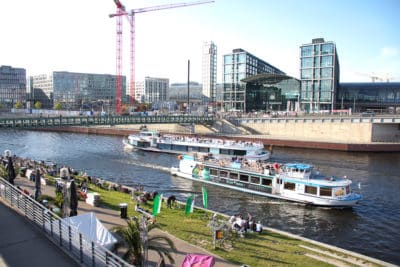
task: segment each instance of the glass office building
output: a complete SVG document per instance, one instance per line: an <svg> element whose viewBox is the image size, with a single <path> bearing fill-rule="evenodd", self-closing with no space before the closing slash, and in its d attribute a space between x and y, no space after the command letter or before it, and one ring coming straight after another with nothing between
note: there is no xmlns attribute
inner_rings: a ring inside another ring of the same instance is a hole
<svg viewBox="0 0 400 267"><path fill-rule="evenodd" d="M339 63L335 43L330 41L326 43L322 37L317 39L313 39L311 44L305 44L300 47L300 70L301 88L300 95L301 109L310 112L316 112L324 110L328 110L330 111L335 108L336 100L336 95L338 87L339 77Z"/></svg>
<svg viewBox="0 0 400 267"><path fill-rule="evenodd" d="M0 66L0 103L5 107L7 106L12 108L14 104L18 102L24 104L26 99L26 70L22 68L14 68L10 66Z"/></svg>
<svg viewBox="0 0 400 267"><path fill-rule="evenodd" d="M231 54L223 55L223 90L222 107L224 111L246 111L246 88L245 84L242 80L246 78L257 74L268 73L280 74L284 75L284 72L244 50L239 48L240 49L234 49Z"/></svg>
<svg viewBox="0 0 400 267"><path fill-rule="evenodd" d="M73 73L71 72L61 72L55 71L48 75L38 75L32 77L33 96L32 97L34 101L44 101L38 97L45 96L51 101L46 106L46 108L52 108L55 103L61 103L64 109L78 110L82 108L92 109L95 106L100 106L107 109L108 112L115 110L116 100L116 75L104 74ZM126 103L126 77L122 76L122 103Z"/></svg>

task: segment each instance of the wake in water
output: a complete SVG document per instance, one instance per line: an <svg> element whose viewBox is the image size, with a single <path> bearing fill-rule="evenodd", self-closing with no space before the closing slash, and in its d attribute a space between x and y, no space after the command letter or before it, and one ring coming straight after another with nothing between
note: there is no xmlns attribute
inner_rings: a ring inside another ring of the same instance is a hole
<svg viewBox="0 0 400 267"><path fill-rule="evenodd" d="M153 169L159 170L170 173L170 169L169 167L165 167L153 164L145 163L138 161L128 161L130 162L126 162L126 163L131 165L140 166Z"/></svg>

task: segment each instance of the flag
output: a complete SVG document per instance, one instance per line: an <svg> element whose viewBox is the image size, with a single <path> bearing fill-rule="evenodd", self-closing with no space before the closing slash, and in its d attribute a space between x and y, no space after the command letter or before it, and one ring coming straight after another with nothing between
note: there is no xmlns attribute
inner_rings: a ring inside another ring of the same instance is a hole
<svg viewBox="0 0 400 267"><path fill-rule="evenodd" d="M159 214L161 210L162 194L161 195L157 194L154 198L153 205L153 215L155 216Z"/></svg>
<svg viewBox="0 0 400 267"><path fill-rule="evenodd" d="M203 185L202 189L203 203L203 207L207 209L208 207L208 194L206 189Z"/></svg>
<svg viewBox="0 0 400 267"><path fill-rule="evenodd" d="M194 201L194 195L193 197L192 195L188 197L186 202L185 213L186 215L190 213L193 213Z"/></svg>

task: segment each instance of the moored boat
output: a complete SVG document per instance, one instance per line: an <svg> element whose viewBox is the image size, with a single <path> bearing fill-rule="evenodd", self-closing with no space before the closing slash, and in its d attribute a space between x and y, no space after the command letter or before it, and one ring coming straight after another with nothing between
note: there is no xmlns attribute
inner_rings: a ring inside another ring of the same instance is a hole
<svg viewBox="0 0 400 267"><path fill-rule="evenodd" d="M254 162L244 159L231 161L218 159L212 159L204 157L200 159L190 155L179 155L179 167L171 167L171 174L184 178L215 185L244 192L262 196L298 202L312 205L330 207L351 207L361 200L362 196L352 191L351 187L352 181L345 177L341 178L332 176L325 176L316 171L312 165L299 163L288 163L284 164L270 163L259 161Z"/></svg>
<svg viewBox="0 0 400 267"><path fill-rule="evenodd" d="M269 150L264 150L264 145L260 142L254 142L239 140L227 140L216 138L189 136L169 134L163 135L156 131L143 130L136 134L131 134L126 138L123 139L123 143L127 146L137 149L147 151L171 153L177 154L188 153L198 153L211 154L218 157L242 157L253 161L270 159L269 158L271 154Z"/></svg>

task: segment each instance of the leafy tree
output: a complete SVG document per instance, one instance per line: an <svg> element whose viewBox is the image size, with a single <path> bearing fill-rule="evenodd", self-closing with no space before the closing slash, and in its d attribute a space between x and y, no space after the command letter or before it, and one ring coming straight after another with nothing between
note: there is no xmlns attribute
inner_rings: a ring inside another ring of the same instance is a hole
<svg viewBox="0 0 400 267"><path fill-rule="evenodd" d="M161 261L165 262L165 257L167 257L170 263L174 264L175 262L169 251L171 249L175 251L176 248L173 242L169 237L162 235L155 235L147 236L150 231L160 227L156 224L147 224L147 218L141 216L140 218L134 220L130 219L127 226L122 226L114 228L115 232L122 237L122 241L118 242L115 248L116 252L123 247L124 254L123 259L129 262L136 266L147 266L146 257L146 249L155 251L160 257ZM168 246L160 247L160 240L163 244L165 242Z"/></svg>
<svg viewBox="0 0 400 267"><path fill-rule="evenodd" d="M0 104L0 108L1 110L3 106L1 102Z"/></svg>
<svg viewBox="0 0 400 267"><path fill-rule="evenodd" d="M16 102L14 106L16 109L20 109L23 108L23 104L19 101L17 102Z"/></svg>
<svg viewBox="0 0 400 267"><path fill-rule="evenodd" d="M62 104L60 102L56 102L58 103L55 103L54 108L56 110L61 110L62 108Z"/></svg>
<svg viewBox="0 0 400 267"><path fill-rule="evenodd" d="M34 107L37 109L41 109L42 105L43 104L39 101L37 101L36 103L35 101Z"/></svg>

